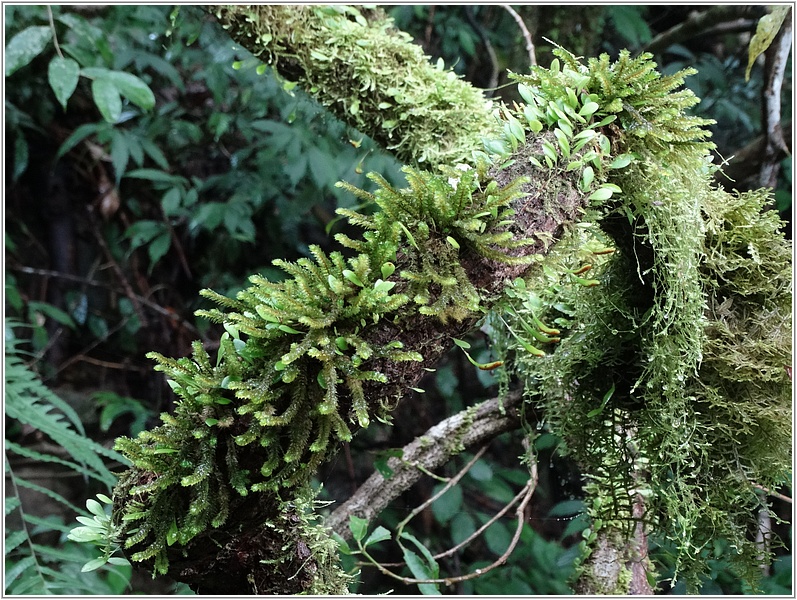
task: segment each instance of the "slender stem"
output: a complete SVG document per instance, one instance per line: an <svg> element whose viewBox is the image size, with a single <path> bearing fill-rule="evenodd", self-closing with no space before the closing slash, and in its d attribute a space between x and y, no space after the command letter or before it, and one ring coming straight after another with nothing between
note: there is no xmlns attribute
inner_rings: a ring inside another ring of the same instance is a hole
<svg viewBox="0 0 797 600"><path fill-rule="evenodd" d="M519 498L523 498L515 511L517 522L516 530L511 541L505 552L495 561L486 567L478 569L466 575L446 578L428 579L418 579L401 576L389 570L370 556L365 549L361 548L363 555L368 559L370 563L358 563L364 565L370 564L374 566L382 573L387 576L407 584L425 584L442 583L448 585L476 578L504 564L518 544L525 520L525 510L536 488L537 480L537 466L535 461L530 464L531 477L519 494L509 503L511 507Z"/></svg>
<svg viewBox="0 0 797 600"><path fill-rule="evenodd" d="M397 536L399 536L409 521L444 494L452 487L466 474L479 458L483 455L487 448L485 444L459 472L446 483L440 491L432 496L420 505L415 508L407 517L398 524L396 530Z"/></svg>
<svg viewBox="0 0 797 600"><path fill-rule="evenodd" d="M526 50L529 57L530 65L535 66L537 65L536 54L535 48L532 40L531 35L522 18L509 4L502 4L501 7L505 9L513 18L516 22L521 30L524 39L526 44Z"/></svg>
<svg viewBox="0 0 797 600"><path fill-rule="evenodd" d="M55 49L59 57L63 59L64 57L62 53L58 41L54 21L52 10L50 6L46 6L48 14L50 27L51 27L53 35L53 40Z"/></svg>

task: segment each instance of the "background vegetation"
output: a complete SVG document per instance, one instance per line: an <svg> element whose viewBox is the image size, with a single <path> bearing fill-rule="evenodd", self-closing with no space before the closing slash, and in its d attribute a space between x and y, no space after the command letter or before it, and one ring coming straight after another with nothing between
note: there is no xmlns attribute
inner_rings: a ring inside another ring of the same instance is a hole
<svg viewBox="0 0 797 600"><path fill-rule="evenodd" d="M192 313L205 305L197 293L204 287L232 296L253 272L278 276L270 261L305 256L311 243L330 249L331 234L342 229L333 210L356 204L354 196L333 186L338 179L368 189L364 173L374 170L401 184L400 165L357 132L347 128L297 90L283 86L201 12L184 6L176 18L167 6L56 6L6 6L6 303L6 593L106 594L185 591L162 582L136 578L125 564L81 575L80 568L90 557L84 546L65 539L76 515L91 516L82 506L85 498L107 492L122 458L109 449L118 435L134 435L170 408L171 391L143 354L153 350L170 357L187 355L193 339L201 339L210 351L219 334ZM448 589L462 594L566 594L585 520L581 499L582 480L574 465L557 454L558 441L548 433L537 439L540 477L519 545L505 567ZM695 112L718 121L712 129L720 157L732 157L762 133L760 64L746 83L747 44L764 7L738 7L737 11L655 51L662 72L671 73L689 65L700 71L687 82L703 100ZM512 14L499 6L405 6L390 7L398 27L412 34L427 53L504 102L517 98L516 87L507 85L506 70L524 73L529 61L523 34ZM472 366L461 351L455 351L423 385L427 392L407 399L396 412L393 427L373 426L355 438L319 476L325 498L342 501L397 449L446 416L497 392L495 377ZM657 37L711 6L518 6L542 65L551 59L549 39L583 56L644 50ZM411 521L407 529L436 554L462 541L511 500L529 477L518 463L521 435L505 434L494 441L462 481ZM509 516L493 523L479 541L441 561L450 573L467 573L489 564L506 549L515 526ZM768 593L791 593L790 504L774 500L783 522L771 524L786 542L763 584ZM390 529L443 486L427 477L392 504L379 521ZM729 569L727 543L715 542L713 570L703 592L732 594L744 591ZM95 77L81 76L64 106L50 69L55 57L70 58ZM366 567L352 591L417 593L417 588L390 581ZM774 208L791 224L791 160L783 159ZM14 70L7 52L14 35L38 27L27 61ZM482 363L491 359L485 335L471 335L471 356ZM784 83L783 120L791 123L791 67ZM154 95L152 108L142 88L107 73L135 74ZM667 573L669 549L653 542L653 558ZM759 187L754 176L728 184L741 190ZM472 456L463 455L445 469L452 475ZM116 97L96 80L116 81ZM373 553L382 562L401 560L399 555Z"/></svg>

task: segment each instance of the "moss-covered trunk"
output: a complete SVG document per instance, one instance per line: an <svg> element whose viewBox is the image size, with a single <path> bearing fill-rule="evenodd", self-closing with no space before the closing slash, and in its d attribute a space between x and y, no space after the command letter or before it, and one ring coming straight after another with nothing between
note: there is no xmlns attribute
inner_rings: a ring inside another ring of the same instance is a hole
<svg viewBox="0 0 797 600"><path fill-rule="evenodd" d="M646 529L624 525L648 513L665 534L684 542L685 562L690 569L700 561L688 551L716 526L731 536L742 531L743 515L728 498L747 498L754 485L745 479L726 495L710 476L733 452L715 456L710 449L734 447L739 422L748 437L738 456L768 485L782 472L783 454L754 446L754 430L783 438L783 374L765 367L766 395L754 373L738 414L729 411L723 386L734 378L712 344L736 344L727 324L705 302L723 302L722 287L755 264L764 270L753 286L781 280L784 245L767 221L753 232L760 253L775 256L772 274L747 255L729 266L739 240L721 239L726 221L759 222L754 214L716 216L718 192L710 190L705 121L685 114L698 100L681 86L684 72L661 78L649 56L591 59L586 65L559 49L560 62L517 78L526 105L492 111L481 94L449 73L435 67L378 12L339 6L219 6L209 8L235 40L269 63L286 79L300 84L341 119L368 134L406 162L434 170L405 169L410 187L398 191L375 175L380 190L372 194L348 188L382 209L373 215L340 211L365 231L361 240L337 236L356 255L350 258L312 248L313 258L278 263L290 276L277 284L258 277L234 300L207 292L222 308L201 313L226 326L215 363L198 342L192 358L171 359L154 354L180 400L161 426L117 445L135 464L115 489L114 519L130 557L206 593L339 593L347 588L332 539L314 520L310 480L317 467L372 418L388 418L390 410L465 332L511 291L507 314L520 374L540 386L528 395L546 406L553 425L591 477L592 555L583 565L579 589L588 592L645 591ZM586 215L614 239L617 253L599 272L602 293L587 294L599 281L580 278L572 263L552 263L572 286L548 285L553 269L529 269ZM762 362L785 361L783 341L762 335ZM564 311L567 315L563 338L543 321ZM760 308L742 292L728 291L758 317ZM777 283L773 315L784 310L784 287ZM731 435L707 422L704 413L728 422ZM536 348L537 339L560 347L547 353ZM754 197L742 199L740 211L759 205ZM538 296L519 277L540 285ZM702 487L714 493L703 505ZM751 409L766 404L763 417Z"/></svg>

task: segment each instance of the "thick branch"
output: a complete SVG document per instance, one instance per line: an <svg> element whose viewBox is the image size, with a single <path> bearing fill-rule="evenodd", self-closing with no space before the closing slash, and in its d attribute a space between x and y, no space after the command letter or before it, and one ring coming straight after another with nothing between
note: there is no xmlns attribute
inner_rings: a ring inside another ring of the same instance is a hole
<svg viewBox="0 0 797 600"><path fill-rule="evenodd" d="M378 472L374 472L349 499L339 506L325 521L325 525L346 539L352 537L348 527L349 517L353 515L370 521L380 514L390 502L412 486L423 474L420 467L430 471L441 466L454 456L469 447L491 439L500 434L519 427L519 407L522 401L522 393L514 390L503 399L495 398L465 410L442 421L404 447L402 458L389 458L388 465L393 471L393 475L387 480Z"/></svg>
<svg viewBox="0 0 797 600"><path fill-rule="evenodd" d="M490 113L490 106L481 92L453 74L435 67L408 35L393 28L392 23L382 12L348 7L324 7L308 5L236 5L208 7L233 39L273 68L278 74L299 85L341 120L365 133L406 163L453 164L469 159L473 150L481 148L481 138L496 127Z"/></svg>

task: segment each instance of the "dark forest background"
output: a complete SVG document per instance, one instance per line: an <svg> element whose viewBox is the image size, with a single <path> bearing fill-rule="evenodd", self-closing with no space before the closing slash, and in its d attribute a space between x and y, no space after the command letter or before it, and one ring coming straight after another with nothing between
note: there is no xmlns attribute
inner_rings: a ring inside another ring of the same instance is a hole
<svg viewBox="0 0 797 600"><path fill-rule="evenodd" d="M6 593L188 593L184 588L134 575L126 565L80 574L91 552L65 538L86 498L108 491L108 477L87 475L88 467L58 441L68 428L74 437L111 448L115 437L151 427L172 404L171 390L144 354L151 350L173 357L189 355L191 342L199 338L211 351L220 329L192 315L206 304L197 293L204 287L233 296L253 273L280 276L270 261L305 256L311 243L332 249L332 234L344 230L334 209L354 206L358 199L333 185L340 180L368 189L367 171L375 171L401 185L400 165L366 138L343 125L297 89L287 89L200 10L185 5L176 16L170 6L52 6L5 6L5 41L31 27L54 28L58 45L44 35L39 53L5 78L5 169L6 519ZM766 6L522 5L514 7L529 30L539 64L549 64L553 41L580 56L651 50L664 74L692 66L699 71L687 83L702 100L694 112L717 121L712 128L718 162L730 159L725 187L742 190L760 187L755 148L763 133L763 57L745 81L749 41ZM460 594L565 594L585 521L578 469L555 451L557 443L549 433L538 438L540 478L521 543L504 568L447 589ZM384 7L435 62L438 58L498 102L520 99L505 71L526 72L529 59L523 33L512 14L499 5ZM356 437L320 475L324 499L343 501L391 453L451 413L497 393L495 377L470 365L462 352L452 352L423 385L427 393L410 397L397 410L392 427L374 425ZM412 522L410 530L436 552L455 545L503 507L529 476L518 464L521 434L503 434L464 479ZM86 67L134 74L154 92L155 106L148 111L126 95L110 120L89 79L82 78L64 107L49 85L51 59L63 55ZM513 527L509 519L496 521L482 539L448 559L447 570L466 573L492 562L507 547ZM785 522L772 522L786 543L763 583L766 592L791 594L790 503L776 500L774 507ZM744 592L725 560L731 550L719 538L712 549L713 569L703 593L732 594ZM380 519L390 528L441 486L427 477L393 503ZM783 155L772 205L791 226L791 157ZM357 593L417 593L417 588L382 579L374 569L364 569ZM792 72L790 59L783 87L783 127L791 145ZM476 361L489 361L491 349L478 331L469 338ZM653 542L652 557L667 577L668 549ZM22 389L32 406L21 411L13 401ZM121 466L106 454L105 466L112 471Z"/></svg>

